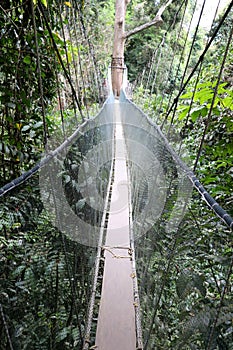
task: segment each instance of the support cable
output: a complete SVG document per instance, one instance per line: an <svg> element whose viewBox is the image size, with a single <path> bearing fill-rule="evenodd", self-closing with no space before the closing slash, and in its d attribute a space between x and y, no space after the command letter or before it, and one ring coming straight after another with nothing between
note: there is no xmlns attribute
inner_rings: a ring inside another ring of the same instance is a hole
<svg viewBox="0 0 233 350"><path fill-rule="evenodd" d="M170 65L169 72L168 70L166 81L164 85L167 86L169 82L169 77L171 77L172 71L174 65L174 61L176 52L181 34L184 22L184 20L187 8L188 2L189 1L185 0L181 5L176 14L175 19L181 10L185 2L185 7L183 13L179 29L178 36L176 41L174 50L172 59ZM162 98L158 108L155 109L159 111L160 111L162 106L165 94L163 89L162 96ZM177 72L175 78L176 81L177 76ZM169 27L168 31L170 29ZM172 96L172 93L171 94Z"/></svg>
<svg viewBox="0 0 233 350"><path fill-rule="evenodd" d="M177 17L180 13L181 12L184 5L186 3L185 9L186 11L187 5L187 0L183 0L183 1L180 5L175 14L172 22L166 31L160 44L161 47L163 48L166 41L167 35L175 26ZM167 80L168 82L169 73L170 75L172 69L176 51L178 44L179 39L181 34L181 30L183 23L185 11L184 10L181 23L179 30L178 36L176 40L175 46L173 52L172 59L170 64L170 68L167 75ZM157 71L156 72L151 91L152 94L154 89L155 83L155 81L157 78L158 67L156 67ZM160 64L160 58L159 56L158 65ZM162 51L161 53L161 58L162 56ZM164 85L166 86L166 82Z"/></svg>
<svg viewBox="0 0 233 350"><path fill-rule="evenodd" d="M45 24L51 38L54 49L56 52L58 56L59 61L62 67L67 80L68 80L70 86L76 103L78 107L79 111L83 121L84 121L84 118L82 110L81 105L77 97L77 95L70 77L65 66L61 56L58 48L55 42L50 26L47 19L46 15L44 11L43 6L39 0L38 4L40 11L41 12L44 19Z"/></svg>
<svg viewBox="0 0 233 350"><path fill-rule="evenodd" d="M216 201L208 192L200 182L194 174L192 170L183 162L171 146L168 140L160 128L141 111L134 103L129 100L126 101L131 104L137 109L139 109L146 119L149 124L154 127L163 141L165 146L173 158L176 163L185 173L190 180L194 187L199 193L207 204L219 218L233 231L233 219Z"/></svg>
<svg viewBox="0 0 233 350"><path fill-rule="evenodd" d="M208 114L201 140L198 151L194 166L194 171L195 171L200 157L205 139L206 135L209 126L210 120L211 122L212 113L215 102L216 97L218 92L218 89L223 71L226 60L230 46L232 41L233 31L233 25L231 29L231 30L226 47L220 70L218 76L216 85L214 89L214 93L211 104Z"/></svg>
<svg viewBox="0 0 233 350"><path fill-rule="evenodd" d="M80 72L83 89L84 101L86 102L84 102L87 114L88 119L89 117L89 113L87 103L87 95L85 83L84 78L82 63L79 46L78 45L78 34L76 21L74 12L74 8L73 5L71 11L72 18L72 22L74 30L74 34L77 51L78 59L79 70ZM76 80L78 86L77 71L77 70L75 62L75 58L73 50L72 49L72 53L74 64L76 75ZM70 26L69 27L68 26L69 30L70 39L71 39L71 35ZM90 80L89 83L90 85Z"/></svg>
<svg viewBox="0 0 233 350"><path fill-rule="evenodd" d="M61 28L62 35L63 39L65 53L67 68L67 70L69 74L69 77L72 77L70 64L69 59L68 51L67 49L67 45L66 41L67 41L65 30L62 17L62 8L60 3L59 2L58 14L59 12L59 17ZM77 122L76 108L75 101L75 97L74 93L72 93L72 97L74 112L76 120ZM75 92L77 95L78 101L80 97L79 94L79 89L76 93L76 89L75 88ZM72 46L71 44L71 48L72 50Z"/></svg>
<svg viewBox="0 0 233 350"><path fill-rule="evenodd" d="M180 56L179 61L178 67L177 67L175 75L175 83L179 78L179 74L183 60L184 60L186 45L187 47L188 40L190 33L191 29L191 25L194 14L196 10L197 4L197 0L195 2L195 3L190 21L189 22L188 30L187 30L183 46ZM173 94L173 91L169 96L168 102L166 110L166 112L169 108L169 106L171 102ZM162 124L161 128L163 128L163 126L166 120L166 116L165 119Z"/></svg>
<svg viewBox="0 0 233 350"><path fill-rule="evenodd" d="M180 91L183 85L184 79L186 75L189 64L196 39L200 24L200 23L204 9L206 0L204 0L202 4L202 7L199 15L198 22L196 26L195 31L192 42L188 57L186 63L184 71L182 77L180 85ZM175 113L177 108L178 102L178 98L175 103L171 120L170 124L174 124L173 123L175 117ZM169 113L167 113L164 121L162 127L164 126L164 122L167 120Z"/></svg>
<svg viewBox="0 0 233 350"><path fill-rule="evenodd" d="M31 0L32 17L33 21L33 27L35 39L36 51L37 66L38 78L39 76L38 82L40 94L40 99L41 105L42 111L41 109L42 114L43 128L44 135L43 136L44 146L46 150L47 145L48 133L46 121L45 113L44 96L42 78L41 69L40 54L38 42L37 29L35 17L34 5L33 0Z"/></svg>
<svg viewBox="0 0 233 350"><path fill-rule="evenodd" d="M81 133L81 129L87 124L86 120L84 123L80 125L76 131L69 137L67 137L65 141L54 150L47 153L45 157L40 160L36 165L26 172L24 173L20 176L9 183L0 188L0 197L4 195L9 191L10 191L24 182L36 173L56 156L61 153L64 149L70 145L77 136Z"/></svg>
<svg viewBox="0 0 233 350"><path fill-rule="evenodd" d="M176 97L174 98L173 102L166 115L165 120L166 120L173 109L177 104L179 98L187 86L197 69L203 60L205 56L213 42L218 33L224 22L231 10L233 6L233 2L232 0L220 21L211 38L207 44L205 48L200 56L198 60L187 79L183 85L184 86L181 86L180 90Z"/></svg>

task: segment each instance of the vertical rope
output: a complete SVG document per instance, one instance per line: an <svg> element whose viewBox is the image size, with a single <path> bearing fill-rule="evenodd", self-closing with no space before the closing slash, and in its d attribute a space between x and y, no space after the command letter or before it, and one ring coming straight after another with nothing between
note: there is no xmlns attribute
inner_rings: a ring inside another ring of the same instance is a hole
<svg viewBox="0 0 233 350"><path fill-rule="evenodd" d="M194 171L195 171L200 157L205 139L206 135L208 129L212 114L212 112L216 98L218 92L218 88L220 83L221 78L224 67L228 53L231 44L233 33L233 28L232 26L231 30L226 47L220 70L218 76L216 86L215 85L214 93L210 108L208 114L207 120L205 124L205 128L203 133L195 162L194 167Z"/></svg>
<svg viewBox="0 0 233 350"><path fill-rule="evenodd" d="M220 21L211 38L207 44L205 48L199 58L197 62L189 75L183 86L181 86L180 90L176 97L174 98L173 102L168 111L166 114L165 120L167 120L168 117L172 111L174 107L176 107L178 100L181 95L191 80L194 74L199 66L200 65L209 49L218 33L224 22L231 10L233 6L233 0L229 5L226 11Z"/></svg>
<svg viewBox="0 0 233 350"><path fill-rule="evenodd" d="M32 17L33 21L33 28L34 32L36 49L37 69L39 80L38 79L40 95L40 99L42 110L43 129L44 135L44 146L46 150L47 141L48 137L48 133L46 121L45 113L44 96L43 87L41 70L40 53L38 42L37 28L36 23L35 15L34 6L33 0L31 0Z"/></svg>
<svg viewBox="0 0 233 350"><path fill-rule="evenodd" d="M51 38L54 49L56 52L60 63L64 72L66 78L69 83L73 95L76 103L78 107L80 115L81 115L83 121L84 121L84 117L82 111L81 105L79 101L75 90L70 76L69 73L68 73L63 61L58 48L56 44L50 27L44 11L43 6L39 0L38 4L40 11L41 12L47 29Z"/></svg>
<svg viewBox="0 0 233 350"><path fill-rule="evenodd" d="M6 332L7 338L9 344L10 350L14 350L10 336L7 324L3 310L2 304L0 302L0 311L4 327Z"/></svg>

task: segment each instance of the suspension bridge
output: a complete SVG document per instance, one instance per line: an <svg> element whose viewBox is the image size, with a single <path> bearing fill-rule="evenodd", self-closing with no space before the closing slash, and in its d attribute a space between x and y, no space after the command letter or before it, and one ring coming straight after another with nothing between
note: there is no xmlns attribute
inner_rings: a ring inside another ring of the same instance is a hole
<svg viewBox="0 0 233 350"><path fill-rule="evenodd" d="M67 6L59 2L58 7L65 54L63 58L51 28L52 17L39 1L37 11L43 17L41 21L49 34L55 57L60 63L63 73L62 78L74 107L75 127L65 129L64 115L67 103L63 86L57 85L58 107L62 121L62 129L49 138L43 92L43 76L40 66L40 47L37 36L36 14L32 16L35 36L45 149L44 155L39 162L17 178L5 184L0 190L3 203L8 201L18 208L24 208L25 199L21 200L20 193L36 181L40 190L40 200L49 221L47 227L54 226L61 234L61 244L67 271L67 278L72 297L73 309L68 318L72 325L65 328L75 340L72 348L85 350L191 349L232 349L225 346L232 322L232 270L233 266L231 233L233 228L233 218L213 197L198 178L198 169L209 127L218 101L218 94L227 95L223 85L223 72L227 70L226 60L232 51L232 18L219 66L216 70L216 81L212 87L205 122L195 148L190 157L187 145L177 130L177 114L184 112L185 126L192 120L191 111L201 83L205 60L222 28L232 15L233 1L229 3L216 25L217 9L213 21L212 28L200 55L191 66L192 56L206 1L202 3L197 26L192 34L192 17L189 24L185 21L189 1L182 1L173 21L164 33L162 39L137 81L137 85L145 88L144 96L152 101L156 94L161 95L149 117L137 105L130 93L126 65L123 69L123 82L120 96L116 97L112 91L111 72L119 67L110 67L103 87L93 49L85 25L85 21L78 3L70 1ZM172 30L178 32L177 43L163 79L164 89L168 87L171 74L179 88L169 92L168 102L164 111L165 90L158 93L159 67L164 65L163 54L166 45L167 35ZM13 342L16 337L3 300L0 305L3 333L6 339L6 349L17 349ZM87 91L84 74L99 103L106 99L94 118L89 115ZM84 72L81 54L75 55L75 50L81 35L88 48L89 68ZM191 207L192 202L208 214L209 220L197 218ZM182 50L177 51L179 36L183 28L187 28ZM192 82L192 88L185 107L180 104ZM209 249L205 257L197 252L199 246L208 245ZM70 20L70 26L62 21L62 12ZM56 273L58 291L59 272L61 268L57 262ZM72 267L69 263L69 254L73 254ZM219 248L218 241L221 232L223 237ZM197 1L192 11L196 16ZM172 343L172 348L167 345L165 338ZM68 52L68 41L71 48L71 58ZM175 19L179 16L179 24L175 26ZM189 47L187 43L191 37L193 41ZM56 82L61 78L56 71ZM186 345L193 336L192 345ZM200 104L199 117L203 111ZM173 71L175 60L177 69ZM51 345L48 349L57 349Z"/></svg>

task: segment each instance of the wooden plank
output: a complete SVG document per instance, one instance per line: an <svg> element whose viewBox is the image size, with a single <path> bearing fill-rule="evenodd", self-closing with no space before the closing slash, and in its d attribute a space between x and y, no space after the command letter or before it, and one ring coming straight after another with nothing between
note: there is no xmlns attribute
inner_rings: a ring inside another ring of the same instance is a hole
<svg viewBox="0 0 233 350"><path fill-rule="evenodd" d="M126 148L123 135L123 131L117 104L115 104L116 129L115 132L115 168L114 179L112 187L112 193L109 218L105 246L105 264L102 289L99 312L96 337L96 349L103 350L136 350L136 344L135 314L134 301L133 281L130 245L129 210L129 201L128 178L126 155Z"/></svg>

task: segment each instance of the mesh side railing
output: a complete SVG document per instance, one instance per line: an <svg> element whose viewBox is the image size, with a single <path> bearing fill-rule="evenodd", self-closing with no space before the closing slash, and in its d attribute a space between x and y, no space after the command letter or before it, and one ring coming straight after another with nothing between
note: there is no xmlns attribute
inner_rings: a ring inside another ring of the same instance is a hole
<svg viewBox="0 0 233 350"><path fill-rule="evenodd" d="M134 241L141 310L141 318L144 343L144 349L231 349L233 344L231 327L232 311L232 248L231 237L232 219L215 201L204 189L197 180L193 182L194 175L184 163L175 154L157 126L147 119L144 113L133 104L123 98L122 103L125 136L128 152L131 181ZM183 148L183 158L188 161L188 151ZM176 139L174 131L172 142Z"/></svg>
<svg viewBox="0 0 233 350"><path fill-rule="evenodd" d="M97 117L85 123L61 146L60 134L52 138L47 146L47 155L40 161L35 169L35 173L30 171L22 176L1 189L1 265L1 273L3 277L0 285L1 305L0 324L2 344L3 348L16 349L23 344L29 348L40 349L59 348L66 349L71 348L82 349L84 338L89 303L93 290L93 283L96 271L95 267L98 248L101 223L107 189L112 157L112 141L111 104L106 103Z"/></svg>

